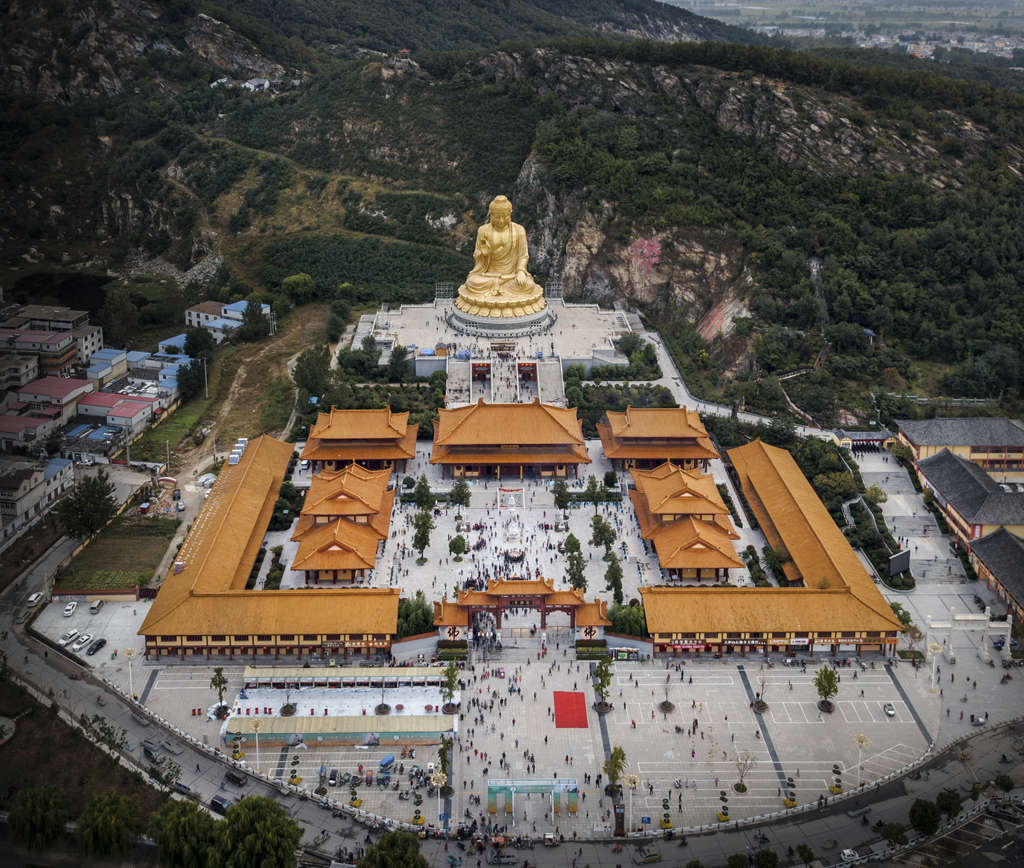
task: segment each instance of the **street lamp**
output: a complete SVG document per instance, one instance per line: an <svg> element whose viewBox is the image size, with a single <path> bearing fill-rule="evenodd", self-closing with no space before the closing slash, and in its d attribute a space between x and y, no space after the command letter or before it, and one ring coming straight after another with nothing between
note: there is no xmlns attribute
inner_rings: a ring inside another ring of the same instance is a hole
<svg viewBox="0 0 1024 868"><path fill-rule="evenodd" d="M258 735L259 731L265 724L264 719L258 717L250 720L249 723L249 729L255 733L256 743L256 768L258 772L260 765L259 756L259 748Z"/></svg>
<svg viewBox="0 0 1024 868"><path fill-rule="evenodd" d="M623 777L623 785L627 786L630 792L629 811L629 830L631 833L633 828L632 821L632 807L633 793L640 782L640 778L635 774L628 774Z"/></svg>
<svg viewBox="0 0 1024 868"><path fill-rule="evenodd" d="M870 744L870 740L866 735L857 733L853 737L854 743L858 745L858 758L856 782L857 787L861 786L860 777L862 748Z"/></svg>
<svg viewBox="0 0 1024 868"><path fill-rule="evenodd" d="M441 790L445 785L447 781L447 776L442 770L437 770L431 774L429 779L431 784L436 788L438 800L438 823L441 824L441 806L440 802L441 794Z"/></svg>
<svg viewBox="0 0 1024 868"><path fill-rule="evenodd" d="M929 652L931 652L933 656L933 666L930 692L934 693L936 684L937 674L937 663L939 655L942 651L942 646L937 643L933 642L927 646Z"/></svg>
<svg viewBox="0 0 1024 868"><path fill-rule="evenodd" d="M139 652L134 648L127 648L121 652L128 661L130 696L134 701L135 698L133 689L131 661L135 655Z"/></svg>

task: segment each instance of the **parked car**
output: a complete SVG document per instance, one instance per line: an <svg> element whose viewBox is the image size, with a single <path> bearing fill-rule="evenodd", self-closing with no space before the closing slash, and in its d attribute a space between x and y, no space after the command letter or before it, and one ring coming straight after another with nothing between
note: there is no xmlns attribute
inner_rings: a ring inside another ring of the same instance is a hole
<svg viewBox="0 0 1024 868"><path fill-rule="evenodd" d="M89 647L86 652L89 657L95 654L106 645L107 640L103 638L98 638Z"/></svg>
<svg viewBox="0 0 1024 868"><path fill-rule="evenodd" d="M190 796L194 793L192 789L180 781L175 781L172 785L173 790L185 796Z"/></svg>
<svg viewBox="0 0 1024 868"><path fill-rule="evenodd" d="M21 611L15 619L15 623L18 624L24 623L27 619L28 615L27 611Z"/></svg>
<svg viewBox="0 0 1024 868"><path fill-rule="evenodd" d="M218 795L216 795L211 799L210 806L213 811L224 816L233 803L225 797Z"/></svg>
<svg viewBox="0 0 1024 868"><path fill-rule="evenodd" d="M70 629L58 640L58 645L62 646L66 646L74 640L79 635L79 631L76 629Z"/></svg>
<svg viewBox="0 0 1024 868"><path fill-rule="evenodd" d="M634 857L634 862L638 864L644 864L662 861L662 855L657 851L650 847L639 847Z"/></svg>
<svg viewBox="0 0 1024 868"><path fill-rule="evenodd" d="M845 862L855 861L860 858L858 853L855 850L847 848L842 850L840 854L841 859Z"/></svg>
<svg viewBox="0 0 1024 868"><path fill-rule="evenodd" d="M886 702L883 707L884 713L889 717L894 717L896 713L894 705L892 702Z"/></svg>
<svg viewBox="0 0 1024 868"><path fill-rule="evenodd" d="M487 860L489 864L495 865L506 864L515 865L518 861L516 855L495 850L490 852Z"/></svg>
<svg viewBox="0 0 1024 868"><path fill-rule="evenodd" d="M72 650L77 652L80 651L93 641L93 635L88 633L87 634L83 634L76 640L72 646Z"/></svg>
<svg viewBox="0 0 1024 868"><path fill-rule="evenodd" d="M77 609L77 602L69 602L66 606L63 612L63 617L72 617Z"/></svg>
<svg viewBox="0 0 1024 868"><path fill-rule="evenodd" d="M238 786L243 786L248 782L246 775L239 771L235 770L230 770L225 773L224 779L225 780Z"/></svg>
<svg viewBox="0 0 1024 868"><path fill-rule="evenodd" d="M328 783L329 786L336 786L338 781L339 773L338 769L332 769L329 776Z"/></svg>
<svg viewBox="0 0 1024 868"><path fill-rule="evenodd" d="M43 594L39 592L34 593L28 598L27 605L30 608L35 607L40 601L43 597Z"/></svg>

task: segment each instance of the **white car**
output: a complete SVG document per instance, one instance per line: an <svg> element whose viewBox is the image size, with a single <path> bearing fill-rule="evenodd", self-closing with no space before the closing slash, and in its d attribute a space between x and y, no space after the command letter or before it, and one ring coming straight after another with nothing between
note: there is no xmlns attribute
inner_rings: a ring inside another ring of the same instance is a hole
<svg viewBox="0 0 1024 868"><path fill-rule="evenodd" d="M94 635L86 633L82 635L76 640L72 646L72 650L77 652L81 650L92 641Z"/></svg>
<svg viewBox="0 0 1024 868"><path fill-rule="evenodd" d="M66 646L74 640L79 635L79 631L76 629L70 629L58 641L58 645L62 646Z"/></svg>
<svg viewBox="0 0 1024 868"><path fill-rule="evenodd" d="M895 717L896 711L893 702L886 702L883 707L884 713L889 717Z"/></svg>
<svg viewBox="0 0 1024 868"><path fill-rule="evenodd" d="M842 860L845 862L849 862L854 861L860 858L858 852L852 849L843 849L840 855Z"/></svg>
<svg viewBox="0 0 1024 868"><path fill-rule="evenodd" d="M39 603L43 596L43 594L39 592L34 593L28 598L27 605L30 608L35 607Z"/></svg>
<svg viewBox="0 0 1024 868"><path fill-rule="evenodd" d="M69 602L66 606L63 612L63 617L69 617L73 616L77 608L78 602Z"/></svg>

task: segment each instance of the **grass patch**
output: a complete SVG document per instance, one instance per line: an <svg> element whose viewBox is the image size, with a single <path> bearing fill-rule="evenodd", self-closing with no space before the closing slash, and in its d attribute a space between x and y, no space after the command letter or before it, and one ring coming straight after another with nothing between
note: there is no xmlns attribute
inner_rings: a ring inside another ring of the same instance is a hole
<svg viewBox="0 0 1024 868"><path fill-rule="evenodd" d="M13 807L17 792L37 786L57 783L69 793L68 805L69 818L76 819L94 795L112 788L139 801L144 823L164 803L166 796L146 784L142 774L124 769L86 738L81 731L68 726L46 707L31 699L20 689L4 689L0 707L0 713L11 716L24 711L29 712L19 720L13 736L2 748L5 786L0 789L0 809L9 810ZM71 712L76 715L90 714L87 702L72 704Z"/></svg>
<svg viewBox="0 0 1024 868"><path fill-rule="evenodd" d="M179 520L153 517L145 519L124 519L116 521L103 530L57 577L56 588L60 590L77 589L97 589L110 587L127 588L147 585L180 525Z"/></svg>
<svg viewBox="0 0 1024 868"><path fill-rule="evenodd" d="M282 377L275 377L269 384L267 403L264 405L261 417L261 428L266 431L277 431L285 428L290 419L295 400L295 387L290 381Z"/></svg>

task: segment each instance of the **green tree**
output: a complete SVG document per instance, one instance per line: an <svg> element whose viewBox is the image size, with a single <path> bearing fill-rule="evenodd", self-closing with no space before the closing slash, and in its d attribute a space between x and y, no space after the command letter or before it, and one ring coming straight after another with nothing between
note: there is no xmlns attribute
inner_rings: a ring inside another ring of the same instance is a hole
<svg viewBox="0 0 1024 868"><path fill-rule="evenodd" d="M595 514L599 503L604 500L605 496L604 490L599 480L593 475L589 475L586 488L583 494L583 499L595 504Z"/></svg>
<svg viewBox="0 0 1024 868"><path fill-rule="evenodd" d="M454 506L462 508L469 508L471 500L471 493L468 484L464 478L460 477L454 483L449 495L449 502Z"/></svg>
<svg viewBox="0 0 1024 868"><path fill-rule="evenodd" d="M442 735L440 741L438 748L438 770L447 777L450 777L451 761L451 749L453 745L453 738ZM451 795L452 787L447 783L441 787L440 794L442 798L446 798Z"/></svg>
<svg viewBox="0 0 1024 868"><path fill-rule="evenodd" d="M831 698L837 695L839 686L837 674L831 667L825 666L821 666L816 674L813 682L820 699L827 705L831 705Z"/></svg>
<svg viewBox="0 0 1024 868"><path fill-rule="evenodd" d="M212 357L216 344L213 335L208 329L198 326L186 330L186 338L183 349L185 354L193 358Z"/></svg>
<svg viewBox="0 0 1024 868"><path fill-rule="evenodd" d="M216 822L209 812L195 802L187 800L168 800L150 820L148 834L156 843L161 864L170 868L206 868L210 860L209 854L216 841Z"/></svg>
<svg viewBox="0 0 1024 868"><path fill-rule="evenodd" d="M609 553L608 558L608 566L605 573L606 590L612 591L613 599L615 603L621 606L624 598L622 585L623 573L621 566L620 560L617 555L613 553Z"/></svg>
<svg viewBox="0 0 1024 868"><path fill-rule="evenodd" d="M97 474L84 476L57 504L55 514L67 534L77 539L83 539L97 533L116 515L118 507L114 486L105 470L101 468Z"/></svg>
<svg viewBox="0 0 1024 868"><path fill-rule="evenodd" d="M247 342L256 342L265 336L269 335L269 327L268 318L263 311L262 303L256 299L250 298L247 302L242 314L241 325L237 328L235 333L240 340Z"/></svg>
<svg viewBox="0 0 1024 868"><path fill-rule="evenodd" d="M727 859L726 868L748 868L749 862L747 855L740 853L733 853Z"/></svg>
<svg viewBox="0 0 1024 868"><path fill-rule="evenodd" d="M613 604L607 615L612 624L612 632L633 636L646 638L650 635L647 627L644 607L638 604L623 607L619 604Z"/></svg>
<svg viewBox="0 0 1024 868"><path fill-rule="evenodd" d="M292 380L297 387L306 391L309 395L319 398L325 393L330 381L330 361L329 348L326 344L320 343L303 351L296 361L291 374Z"/></svg>
<svg viewBox="0 0 1024 868"><path fill-rule="evenodd" d="M204 366L201 360L195 358L188 365L179 367L176 377L179 388L179 393L183 401L187 401L204 390L205 382Z"/></svg>
<svg viewBox="0 0 1024 868"><path fill-rule="evenodd" d="M926 799L916 798L909 811L909 818L912 826L921 836L930 836L936 833L941 823L941 815L940 810L936 803Z"/></svg>
<svg viewBox="0 0 1024 868"><path fill-rule="evenodd" d="M759 848L754 855L754 864L755 868L778 868L779 862L779 856L775 851L769 848Z"/></svg>
<svg viewBox="0 0 1024 868"><path fill-rule="evenodd" d="M888 501L888 496L881 488L878 484L874 484L867 488L862 496L872 510L880 505Z"/></svg>
<svg viewBox="0 0 1024 868"><path fill-rule="evenodd" d="M910 614L902 605L897 602L891 602L890 607L900 622L902 626L906 627L911 623L912 619Z"/></svg>
<svg viewBox="0 0 1024 868"><path fill-rule="evenodd" d="M104 331L104 341L108 345L123 349L129 349L131 340L136 336L139 326L139 311L131 297L131 291L126 287L120 287L108 293L97 317L97 321Z"/></svg>
<svg viewBox="0 0 1024 868"><path fill-rule="evenodd" d="M924 633L916 624L910 623L904 627L904 635L907 641L910 651L914 652L916 645L924 640Z"/></svg>
<svg viewBox="0 0 1024 868"><path fill-rule="evenodd" d="M120 795L113 789L93 797L76 821L76 835L81 849L90 858L121 860L133 849L133 837L143 831L139 799Z"/></svg>
<svg viewBox="0 0 1024 868"><path fill-rule="evenodd" d="M386 370L387 372L387 378L389 382L401 383L410 375L410 367L408 357L408 352L405 346L396 343L390 354Z"/></svg>
<svg viewBox="0 0 1024 868"><path fill-rule="evenodd" d="M455 694L458 688L458 681L459 671L457 666L454 661L449 661L442 671L441 678L440 692L446 706L451 705Z"/></svg>
<svg viewBox="0 0 1024 868"><path fill-rule="evenodd" d="M567 484L564 480L557 480L552 486L551 490L556 508L561 511L564 515L568 509L572 499Z"/></svg>
<svg viewBox="0 0 1024 868"><path fill-rule="evenodd" d="M601 516L596 515L591 519L592 533L590 541L590 545L597 547L603 547L605 550L605 559L608 560L611 553L611 547L617 539L617 533L613 525Z"/></svg>
<svg viewBox="0 0 1024 868"><path fill-rule="evenodd" d="M1007 774L1003 773L998 775L994 778L994 785L1005 793L1011 792L1015 786L1012 778Z"/></svg>
<svg viewBox="0 0 1024 868"><path fill-rule="evenodd" d="M400 599L398 611L397 639L436 631L433 624L434 616L432 605L427 601L423 591L417 591L413 599Z"/></svg>
<svg viewBox="0 0 1024 868"><path fill-rule="evenodd" d="M413 518L414 533L413 544L413 548L421 553L419 559L421 563L425 561L424 554L425 548L430 544L430 535L435 526L431 513L425 509L421 509Z"/></svg>
<svg viewBox="0 0 1024 868"><path fill-rule="evenodd" d="M67 793L52 786L37 786L19 793L9 816L9 825L15 840L30 851L40 851L47 848L61 838L67 818Z"/></svg>
<svg viewBox="0 0 1024 868"><path fill-rule="evenodd" d="M685 868L705 868L704 864L698 859L692 858L686 863Z"/></svg>
<svg viewBox="0 0 1024 868"><path fill-rule="evenodd" d="M881 837L889 843L889 847L906 846L909 840L906 834L903 824L898 822L891 822L883 825L880 831Z"/></svg>
<svg viewBox="0 0 1024 868"><path fill-rule="evenodd" d="M454 559L457 563L462 561L461 555L466 551L467 546L465 538L461 535L456 535L449 543L449 550L451 554L455 556Z"/></svg>
<svg viewBox="0 0 1024 868"><path fill-rule="evenodd" d="M777 577L781 577L784 564L791 559L788 550L781 543L774 548L766 547L763 553L762 563L766 569L770 569L775 573Z"/></svg>
<svg viewBox="0 0 1024 868"><path fill-rule="evenodd" d="M284 279L281 284L281 288L296 305L300 305L311 300L315 291L315 284L311 276L305 273L300 273Z"/></svg>
<svg viewBox="0 0 1024 868"><path fill-rule="evenodd" d="M610 656L604 656L595 667L592 676L592 680L594 691L602 703L606 705L613 675Z"/></svg>
<svg viewBox="0 0 1024 868"><path fill-rule="evenodd" d="M425 473L423 473L417 482L413 492L413 500L419 510L432 510L436 501L431 489L430 484Z"/></svg>
<svg viewBox="0 0 1024 868"><path fill-rule="evenodd" d="M981 783L975 782L972 786L970 793L970 797L972 801L976 804L980 799L982 791L982 787Z"/></svg>
<svg viewBox="0 0 1024 868"><path fill-rule="evenodd" d="M603 763L603 770L609 782L614 785L617 785L627 765L626 754L623 748L619 746L614 746L611 751L609 758Z"/></svg>
<svg viewBox="0 0 1024 868"><path fill-rule="evenodd" d="M211 868L249 868L256 865L262 868L292 868L295 864L295 851L302 836L302 829L297 822L288 817L282 806L274 799L256 795L250 795L241 799L229 808L224 821L217 824L217 846L211 854Z"/></svg>
<svg viewBox="0 0 1024 868"><path fill-rule="evenodd" d="M581 544L574 534L570 533L566 537L564 545L566 553L581 553Z"/></svg>
<svg viewBox="0 0 1024 868"><path fill-rule="evenodd" d="M375 843L368 846L359 862L359 868L429 868L428 860L419 853L419 841L412 834L402 831L391 831L384 834Z"/></svg>
<svg viewBox="0 0 1024 868"><path fill-rule="evenodd" d="M614 470L605 471L603 482L605 488L610 489L616 487L618 484L618 478Z"/></svg>
<svg viewBox="0 0 1024 868"><path fill-rule="evenodd" d="M642 337L638 334L634 332L628 332L618 339L618 349L622 354L631 359L636 352L641 351L645 343Z"/></svg>
<svg viewBox="0 0 1024 868"><path fill-rule="evenodd" d="M224 667L215 667L213 675L210 682L210 687L216 691L218 696L218 707L224 707L223 696L228 684L226 677L224 675Z"/></svg>
<svg viewBox="0 0 1024 868"><path fill-rule="evenodd" d="M796 855L807 868L816 860L816 856L811 848L806 843L800 843L795 847Z"/></svg>
<svg viewBox="0 0 1024 868"><path fill-rule="evenodd" d="M571 587L576 590L586 591L587 583L585 572L585 562L580 551L572 552L567 555L566 573L566 577Z"/></svg>

